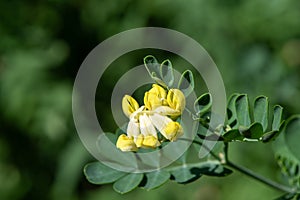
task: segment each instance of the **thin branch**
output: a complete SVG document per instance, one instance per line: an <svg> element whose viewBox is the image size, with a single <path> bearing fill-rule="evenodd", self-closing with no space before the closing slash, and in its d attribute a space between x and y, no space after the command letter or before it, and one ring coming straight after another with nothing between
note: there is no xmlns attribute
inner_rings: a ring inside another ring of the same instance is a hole
<svg viewBox="0 0 300 200"><path fill-rule="evenodd" d="M225 165L240 172L241 173L247 175L247 176L252 178L269 186L281 191L292 194L299 193L296 188L292 188L281 184L271 180L256 173L247 168L237 165L228 160L228 150L229 146L227 142L224 142L224 151L225 161L224 163L224 158L221 157L212 152L211 149L206 146L206 145L199 141L192 140L185 138L179 138L179 140L188 141L199 145L207 150L212 156Z"/></svg>
<svg viewBox="0 0 300 200"><path fill-rule="evenodd" d="M180 138L177 140L187 141L191 142L195 144L197 144L204 148L205 149L215 158L219 161L221 162L222 161L220 157L218 156L213 152L212 152L210 148L203 144L202 142L193 140L186 138Z"/></svg>
<svg viewBox="0 0 300 200"><path fill-rule="evenodd" d="M291 188L287 186L281 184L273 181L256 173L244 167L240 166L237 165L227 160L226 165L248 176L263 183L276 189L284 192L291 193L295 193L298 191L294 188Z"/></svg>
<svg viewBox="0 0 300 200"><path fill-rule="evenodd" d="M211 141L224 141L224 140L221 136L216 134L212 134L207 136L199 134L196 135L201 139Z"/></svg>
<svg viewBox="0 0 300 200"><path fill-rule="evenodd" d="M289 193L295 193L299 192L297 189L286 186L274 181L267 178L256 173L249 169L242 166L240 166L229 161L228 154L228 147L229 147L227 142L224 143L225 165L226 165L252 178L269 186L281 191Z"/></svg>

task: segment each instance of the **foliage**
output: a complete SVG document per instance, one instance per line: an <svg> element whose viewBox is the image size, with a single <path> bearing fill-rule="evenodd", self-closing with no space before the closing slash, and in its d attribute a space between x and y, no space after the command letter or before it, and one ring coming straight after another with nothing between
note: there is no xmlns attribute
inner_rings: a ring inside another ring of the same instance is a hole
<svg viewBox="0 0 300 200"><path fill-rule="evenodd" d="M128 29L147 26L159 26L178 30L190 36L202 44L214 59L220 70L229 94L239 91L247 93L251 97L263 94L270 97L271 102L277 102L284 106L287 115L299 113L300 108L296 101L300 98L299 85L299 32L299 1L293 0L271 2L258 0L248 1L204 1L192 0L188 2L178 1L127 1L89 0L80 2L71 0L63 1L52 0L44 1L12 1L0 1L0 120L0 183L0 199L64 199L140 199L175 199L190 198L199 199L206 196L208 192L216 199L232 199L232 189L237 199L250 199L273 198L277 192L253 183L233 174L229 179L202 179L186 187L169 182L159 189L144 194L143 190L136 190L124 196L119 196L112 192L110 186L94 187L87 183L82 173L83 164L92 160L77 137L71 116L71 100L72 84L79 66L87 55L98 43L115 34ZM102 83L101 95L97 95L99 120L108 131L115 128L108 106L111 102L103 96L110 96L111 89L119 76L131 66L142 64L141 57L150 53L159 58L169 57L180 71L189 67L188 63L166 52L146 50L127 54L116 61ZM261 143L248 143L239 149L239 142L233 142L231 156L236 160L262 172L276 179L277 169L272 160L267 142L262 148ZM195 77L195 86L198 92L203 85L197 82L201 77ZM263 167L255 163L266 163Z"/></svg>
<svg viewBox="0 0 300 200"><path fill-rule="evenodd" d="M227 118L226 124L221 124L216 127L211 127L210 122L210 109L213 103L213 99L209 93L205 93L196 99L194 103L193 119L199 121L200 127L197 133L198 138L195 138L193 142L196 146L196 152L200 152L200 147L207 149L210 155L205 161L200 161L193 163L187 161L188 154L192 154L190 150L184 153L176 163L164 168L158 169L148 173L137 173L123 172L110 168L99 162L92 163L85 166L84 171L86 177L91 183L98 184L113 183L114 190L122 194L129 192L139 187L149 190L154 189L161 186L170 179L181 184L187 184L195 181L204 175L219 177L227 176L232 173L232 168L282 191L288 192L279 199L287 199L296 198L300 193L300 173L299 169L300 165L298 143L300 136L298 132L300 128L300 116L293 116L286 120L282 119L283 108L278 105L274 106L273 112L269 113L269 102L267 97L263 96L257 97L254 101L253 106L250 106L247 94L234 94L228 99ZM275 141L278 136L279 138L275 143L276 158L284 176L288 178L290 187L275 183L257 175L250 171L231 162L229 159L228 151L229 143L234 142L261 142L266 143ZM164 87L171 87L174 80L172 65L170 61L165 59L160 65L154 56L146 56L144 60L145 67L154 81ZM191 71L187 70L182 73L177 87L181 88L186 97L194 90L194 77ZM214 149L210 150L202 140L220 141L224 146L224 150L217 155ZM161 72L166 68L165 75ZM117 137L118 135L108 137Z"/></svg>

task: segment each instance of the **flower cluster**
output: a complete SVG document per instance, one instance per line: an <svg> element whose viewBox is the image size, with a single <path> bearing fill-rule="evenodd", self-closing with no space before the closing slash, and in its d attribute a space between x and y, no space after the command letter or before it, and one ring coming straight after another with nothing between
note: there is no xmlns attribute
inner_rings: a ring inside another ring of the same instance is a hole
<svg viewBox="0 0 300 200"><path fill-rule="evenodd" d="M120 135L116 144L117 148L123 151L136 151L140 148L155 148L160 146L161 142L158 137L158 130L164 138L170 141L175 141L179 137L183 135L183 130L180 124L175 121L182 113L185 107L185 98L183 93L177 89L166 90L157 84L153 84L152 88L144 94L144 105L140 107L135 99L128 95L123 96L122 105L123 111L129 119L127 130L127 135L125 134Z"/></svg>

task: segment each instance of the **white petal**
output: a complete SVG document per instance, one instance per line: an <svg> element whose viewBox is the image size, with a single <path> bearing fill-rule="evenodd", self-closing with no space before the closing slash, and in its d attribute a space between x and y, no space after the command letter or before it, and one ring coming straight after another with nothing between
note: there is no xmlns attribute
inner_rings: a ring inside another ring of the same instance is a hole
<svg viewBox="0 0 300 200"><path fill-rule="evenodd" d="M169 116L176 115L180 115L180 112L176 110L171 108L168 106L160 106L155 109L153 111L159 114L164 115L171 115Z"/></svg>
<svg viewBox="0 0 300 200"><path fill-rule="evenodd" d="M129 118L131 119L129 120L136 120L134 121L138 122L138 117L144 109L145 107L146 106L141 106L141 107L136 110L136 111L131 114Z"/></svg>
<svg viewBox="0 0 300 200"><path fill-rule="evenodd" d="M154 126L153 125L149 117L145 114L144 114L139 117L140 124L140 128L141 134L143 134L145 136L152 135L157 138L157 133Z"/></svg>
<svg viewBox="0 0 300 200"><path fill-rule="evenodd" d="M172 121L169 117L165 116L155 113L154 114L149 116L151 120L153 125L167 138L164 134L163 131L165 127L166 127L168 123L172 122Z"/></svg>
<svg viewBox="0 0 300 200"><path fill-rule="evenodd" d="M136 139L137 137L140 133L140 129L139 125L140 126L138 122L137 123L134 119L130 119L129 124L128 122L127 133L128 137L134 137Z"/></svg>

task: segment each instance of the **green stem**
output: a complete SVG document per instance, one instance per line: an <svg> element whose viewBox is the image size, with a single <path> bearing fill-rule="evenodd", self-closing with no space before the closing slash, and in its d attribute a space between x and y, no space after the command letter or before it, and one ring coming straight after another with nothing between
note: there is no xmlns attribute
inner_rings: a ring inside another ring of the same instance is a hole
<svg viewBox="0 0 300 200"><path fill-rule="evenodd" d="M206 146L206 145L199 141L195 141L195 140L191 142L199 145L209 151L212 156L223 164L243 174L267 185L271 187L284 192L293 194L295 193L299 193L300 191L297 191L297 189L289 187L273 181L252 171L249 169L242 166L237 165L229 161L228 154L228 150L229 146L227 142L224 142L224 158L221 157L212 152L211 149ZM182 138L178 140L190 141L191 141L191 140L184 138Z"/></svg>
<svg viewBox="0 0 300 200"><path fill-rule="evenodd" d="M281 191L289 193L296 193L296 190L292 188L286 186L273 181L256 173L244 167L240 166L237 165L227 160L226 165L254 179L265 184L274 188Z"/></svg>
<svg viewBox="0 0 300 200"><path fill-rule="evenodd" d="M210 148L203 144L202 142L188 139L189 138L180 138L177 140L187 141L191 142L195 144L197 144L202 147L206 149L214 158L221 162L221 158L212 152Z"/></svg>
<svg viewBox="0 0 300 200"><path fill-rule="evenodd" d="M273 181L252 171L249 169L235 164L230 161L229 162L228 153L228 144L226 141L224 144L225 163L228 167L232 167L231 168L252 178L269 186L281 191L289 193L295 193L298 191L294 188L291 188L289 187Z"/></svg>

